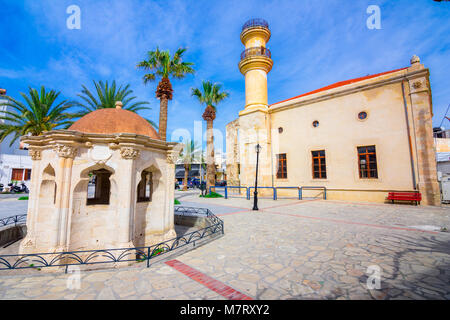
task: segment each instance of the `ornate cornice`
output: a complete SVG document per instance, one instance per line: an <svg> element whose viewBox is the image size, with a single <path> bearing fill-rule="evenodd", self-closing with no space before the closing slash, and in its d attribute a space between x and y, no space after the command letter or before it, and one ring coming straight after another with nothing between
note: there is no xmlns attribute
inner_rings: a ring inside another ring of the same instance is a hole
<svg viewBox="0 0 450 320"><path fill-rule="evenodd" d="M29 154L32 160L41 160L41 150L33 149L29 149Z"/></svg>
<svg viewBox="0 0 450 320"><path fill-rule="evenodd" d="M121 149L120 147L120 152L121 156L123 159L134 160L139 156L140 152L140 150L132 148L133 147L122 147Z"/></svg>
<svg viewBox="0 0 450 320"><path fill-rule="evenodd" d="M249 71L254 70L262 70L266 72L266 73L270 72L273 66L273 60L270 58L266 56L249 56L239 62L238 66L241 73L244 75Z"/></svg>
<svg viewBox="0 0 450 320"><path fill-rule="evenodd" d="M174 153L170 152L167 155L167 160L168 164L175 164L177 160L178 157L179 156Z"/></svg>
<svg viewBox="0 0 450 320"><path fill-rule="evenodd" d="M271 33L269 29L261 26L256 26L244 30L242 31L240 36L241 42L245 45L249 39L253 38L254 37L258 37L263 38L266 43L268 42L271 36Z"/></svg>
<svg viewBox="0 0 450 320"><path fill-rule="evenodd" d="M73 146L58 144L57 144L53 146L53 151L57 153L59 157L66 158L74 158L77 152L77 148Z"/></svg>

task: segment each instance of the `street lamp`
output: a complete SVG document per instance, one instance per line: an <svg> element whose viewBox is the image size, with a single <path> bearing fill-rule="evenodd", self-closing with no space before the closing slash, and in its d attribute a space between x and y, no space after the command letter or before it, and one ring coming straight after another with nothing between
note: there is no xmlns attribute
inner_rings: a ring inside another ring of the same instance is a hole
<svg viewBox="0 0 450 320"><path fill-rule="evenodd" d="M257 204L258 201L257 196L258 192L257 191L258 173L259 155L259 153L262 148L258 143L255 147L255 150L257 154L256 169L255 185L254 198L254 203L253 210L259 210Z"/></svg>

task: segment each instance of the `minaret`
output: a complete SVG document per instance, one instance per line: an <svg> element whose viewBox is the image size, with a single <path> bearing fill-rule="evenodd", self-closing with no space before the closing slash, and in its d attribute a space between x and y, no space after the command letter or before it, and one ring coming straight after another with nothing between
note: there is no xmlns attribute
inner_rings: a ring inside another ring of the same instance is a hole
<svg viewBox="0 0 450 320"><path fill-rule="evenodd" d="M271 35L267 21L260 19L252 19L244 24L240 37L241 41L245 45L245 49L242 53L239 65L240 72L245 76L245 108L239 112L239 130L240 178L241 185L252 186L255 184L256 155L255 147L258 143L262 148L259 156L258 185L262 187L269 187L273 185L272 172L272 160L270 126L267 86L267 74L272 69L273 63L269 49L266 48L266 44L269 40ZM267 190L261 189L261 196Z"/></svg>
<svg viewBox="0 0 450 320"><path fill-rule="evenodd" d="M267 22L261 19L253 19L246 22L243 27L240 37L241 41L245 45L245 49L242 53L239 65L240 72L245 76L245 82L246 94L245 109L241 111L240 115L256 110L267 111L268 107L267 80L267 74L272 69L273 63L270 50L265 47L270 38L271 34Z"/></svg>

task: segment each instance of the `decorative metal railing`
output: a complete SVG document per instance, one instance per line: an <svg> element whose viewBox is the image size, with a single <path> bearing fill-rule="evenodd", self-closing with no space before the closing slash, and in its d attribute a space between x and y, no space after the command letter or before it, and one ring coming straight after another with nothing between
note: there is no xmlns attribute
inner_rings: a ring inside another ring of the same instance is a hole
<svg viewBox="0 0 450 320"><path fill-rule="evenodd" d="M149 267L151 262L157 257L182 248L190 244L194 245L198 242L211 236L218 234L224 234L224 225L222 220L216 216L208 209L195 208L176 206L174 214L181 215L203 217L209 220L209 226L186 234L182 236L147 247L142 247L111 249L60 252L52 253L43 253L16 255L0 255L0 270L23 269L37 269L47 267L66 267L66 273L69 266L78 265L94 265L111 263L134 262L146 262L146 266Z"/></svg>
<svg viewBox="0 0 450 320"><path fill-rule="evenodd" d="M241 54L241 60L251 56L264 56L270 58L271 58L271 54L270 50L265 47L261 46L262 47L252 47L244 50Z"/></svg>
<svg viewBox="0 0 450 320"><path fill-rule="evenodd" d="M12 224L16 225L18 224L25 223L26 221L26 214L21 214L23 215L17 215L4 218L0 218L0 227L5 226Z"/></svg>
<svg viewBox="0 0 450 320"><path fill-rule="evenodd" d="M242 30L243 31L250 28L255 27L263 27L269 29L269 25L268 22L263 19L257 18L249 20L243 25Z"/></svg>

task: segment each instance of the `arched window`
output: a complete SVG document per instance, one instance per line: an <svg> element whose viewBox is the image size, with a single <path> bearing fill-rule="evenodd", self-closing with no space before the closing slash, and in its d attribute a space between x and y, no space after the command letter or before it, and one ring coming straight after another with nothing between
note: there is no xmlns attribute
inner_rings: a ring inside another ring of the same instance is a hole
<svg viewBox="0 0 450 320"><path fill-rule="evenodd" d="M89 180L87 194L88 192L87 199L87 205L105 204L109 204L110 198L110 193L111 185L110 180L111 172L105 169L99 169L101 170L96 170L89 173Z"/></svg>
<svg viewBox="0 0 450 320"><path fill-rule="evenodd" d="M152 172L147 171L143 171L141 175L141 180L138 185L137 192L137 202L148 202L152 201L153 185L153 176Z"/></svg>

